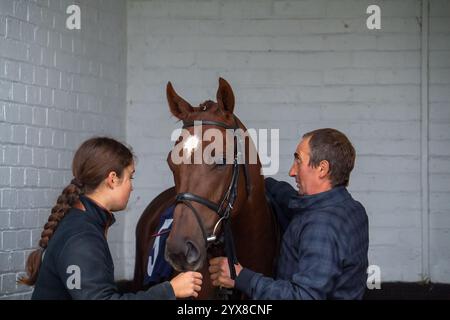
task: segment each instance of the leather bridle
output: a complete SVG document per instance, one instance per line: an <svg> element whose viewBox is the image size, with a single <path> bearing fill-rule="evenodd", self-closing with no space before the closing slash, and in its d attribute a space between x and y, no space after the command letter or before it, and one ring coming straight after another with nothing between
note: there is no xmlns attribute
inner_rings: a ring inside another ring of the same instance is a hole
<svg viewBox="0 0 450 320"><path fill-rule="evenodd" d="M189 192L178 193L175 199L176 203L182 203L188 207L193 213L200 227L205 243L206 250L213 244L219 244L223 241L225 252L229 263L231 279L235 279L236 275L234 264L238 264L230 222L231 213L237 196L239 176L240 170L239 170L241 158L245 150L242 138L238 135L234 134L237 142L234 154L233 167L231 181L227 189L219 203L215 203L206 198L194 194ZM215 225L211 235L207 235L204 225L197 210L194 207L191 202L196 202L207 207L216 213L220 217ZM183 121L183 129L199 125L207 125L218 126L227 129L232 129L234 133L239 129L236 117L234 116L234 126L230 126L222 122L206 120L198 121ZM248 169L245 161L244 166L244 174L246 182L247 196L249 195L250 189ZM216 233L221 222L223 229L223 239L219 239Z"/></svg>

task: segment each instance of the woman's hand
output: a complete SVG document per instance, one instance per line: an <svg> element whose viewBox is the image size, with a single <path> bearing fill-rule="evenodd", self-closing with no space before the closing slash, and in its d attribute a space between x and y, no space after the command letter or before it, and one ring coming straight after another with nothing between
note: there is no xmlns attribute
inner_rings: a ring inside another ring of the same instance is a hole
<svg viewBox="0 0 450 320"><path fill-rule="evenodd" d="M198 297L198 293L201 289L202 281L202 274L197 272L189 271L188 272L180 273L170 281L170 285L171 284L176 297L177 298Z"/></svg>

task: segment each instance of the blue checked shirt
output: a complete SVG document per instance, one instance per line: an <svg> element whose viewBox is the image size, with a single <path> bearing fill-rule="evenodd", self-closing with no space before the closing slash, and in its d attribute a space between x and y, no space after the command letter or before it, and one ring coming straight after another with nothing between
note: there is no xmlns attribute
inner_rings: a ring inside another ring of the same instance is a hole
<svg viewBox="0 0 450 320"><path fill-rule="evenodd" d="M299 196L297 191L287 183L268 178L266 182L266 190L274 200L281 210L283 216L278 218L282 221L290 221L283 235L276 279L269 278L245 268L240 273L236 280L235 287L243 292L252 299L297 299L301 300L320 299L361 299L365 291L367 278L368 256L368 220L366 212L363 206L353 199L345 187L340 186L319 194L307 196Z"/></svg>

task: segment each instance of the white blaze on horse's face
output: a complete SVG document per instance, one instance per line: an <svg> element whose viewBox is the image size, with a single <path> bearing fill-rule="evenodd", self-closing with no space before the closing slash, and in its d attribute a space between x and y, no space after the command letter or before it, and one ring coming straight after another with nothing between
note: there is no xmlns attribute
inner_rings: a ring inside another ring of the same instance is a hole
<svg viewBox="0 0 450 320"><path fill-rule="evenodd" d="M186 150L187 154L187 155L185 156L190 157L191 153L198 148L200 143L200 139L195 135L191 135L186 141L184 144L183 149Z"/></svg>

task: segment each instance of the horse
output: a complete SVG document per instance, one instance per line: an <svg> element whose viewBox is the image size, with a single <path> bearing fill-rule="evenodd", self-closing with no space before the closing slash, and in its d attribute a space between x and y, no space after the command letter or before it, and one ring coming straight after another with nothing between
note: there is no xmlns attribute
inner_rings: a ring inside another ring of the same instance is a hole
<svg viewBox="0 0 450 320"><path fill-rule="evenodd" d="M208 261L211 257L228 255L230 261L238 260L242 265L267 276L273 276L279 243L279 235L277 221L265 196L264 177L261 173L261 164L259 159L254 163L248 162L250 149L255 148L250 138L240 141L230 152L234 163L216 164L175 164L171 156L175 149L182 142L179 138L166 159L174 178L175 185L159 194L146 208L140 217L136 227L136 254L133 290L143 289L143 279L147 269L149 248L152 248L160 216L168 207L175 204L171 229L166 243L165 258L177 272L192 270L201 272L203 276L203 284L198 299L218 299L217 290L212 285L208 270ZM196 107L192 106L175 92L172 84L168 82L166 91L169 108L172 115L183 122L183 128L193 135L196 127L201 126L203 130L214 128L225 134L227 130L241 130L246 133L246 128L234 113L235 101L233 90L227 81L220 78L215 102L208 100ZM245 160L241 163L236 162L239 145L242 149L241 153L245 152ZM199 136L203 150L212 142ZM223 241L228 242L229 251ZM183 148L180 154L188 151Z"/></svg>

